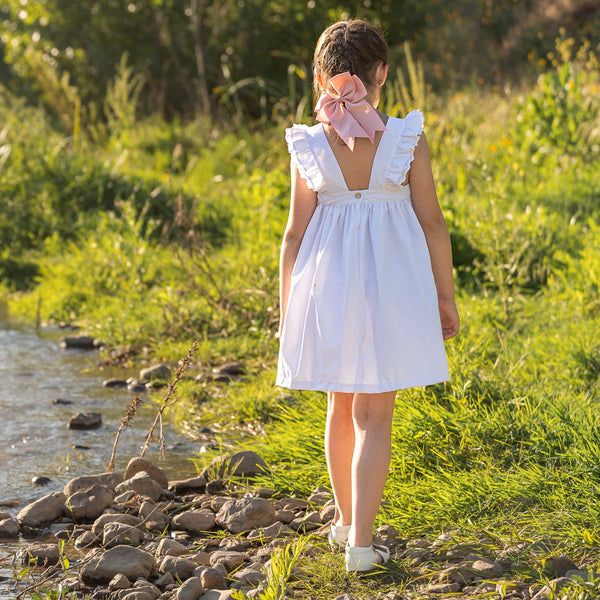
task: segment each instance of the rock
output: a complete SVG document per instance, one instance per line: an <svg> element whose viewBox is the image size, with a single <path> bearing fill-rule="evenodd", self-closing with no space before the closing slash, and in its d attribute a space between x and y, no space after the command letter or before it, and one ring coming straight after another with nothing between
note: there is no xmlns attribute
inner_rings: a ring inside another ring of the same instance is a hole
<svg viewBox="0 0 600 600"><path fill-rule="evenodd" d="M112 505L114 498L114 491L106 486L96 485L84 492L77 492L68 498L66 502L66 506L72 517L75 522L93 520L100 516L106 508Z"/></svg>
<svg viewBox="0 0 600 600"><path fill-rule="evenodd" d="M461 585L457 583L440 583L436 584L430 584L427 588L427 592L433 594L450 594L455 593L460 591Z"/></svg>
<svg viewBox="0 0 600 600"><path fill-rule="evenodd" d="M276 511L276 521L287 524L296 518L296 512L289 510L280 510Z"/></svg>
<svg viewBox="0 0 600 600"><path fill-rule="evenodd" d="M156 502L160 498L163 492L163 487L153 479L146 472L140 472L119 484L116 488L116 493L123 493L127 491L133 491L142 496L147 496Z"/></svg>
<svg viewBox="0 0 600 600"><path fill-rule="evenodd" d="M22 563L34 563L40 565L58 564L60 557L60 550L58 544L34 543L19 551L17 556Z"/></svg>
<svg viewBox="0 0 600 600"><path fill-rule="evenodd" d="M176 481L171 484L170 489L174 492L179 495L196 492L201 493L205 490L207 482L206 477L198 476L184 480Z"/></svg>
<svg viewBox="0 0 600 600"><path fill-rule="evenodd" d="M578 566L571 560L567 557L563 556L559 556L557 557L551 558L547 561L547 565L549 566L552 571L553 575L557 578L564 577L568 571L574 570L578 570Z"/></svg>
<svg viewBox="0 0 600 600"><path fill-rule="evenodd" d="M53 405L72 405L73 401L67 399L61 398L56 398L51 401L52 406Z"/></svg>
<svg viewBox="0 0 600 600"><path fill-rule="evenodd" d="M218 564L220 564L224 566L228 572L230 572L242 565L247 558L246 554L241 552L227 551L216 551L210 554L210 563L213 567Z"/></svg>
<svg viewBox="0 0 600 600"><path fill-rule="evenodd" d="M175 584L175 580L173 576L169 573L164 573L154 582L157 587L164 590L167 586Z"/></svg>
<svg viewBox="0 0 600 600"><path fill-rule="evenodd" d="M143 502L138 512L138 516L143 519L146 528L152 531L161 531L165 529L170 522L169 517L154 504L150 502Z"/></svg>
<svg viewBox="0 0 600 600"><path fill-rule="evenodd" d="M153 365L149 367L145 368L140 371L139 378L142 380L152 380L156 379L167 380L171 379L171 370L166 364L160 363L162 364Z"/></svg>
<svg viewBox="0 0 600 600"><path fill-rule="evenodd" d="M106 551L94 550L88 554L81 570L82 581L87 585L96 585L110 582L115 575L121 573L131 581L140 578L148 579L156 570L156 564L152 555L145 551L131 546L121 545Z"/></svg>
<svg viewBox="0 0 600 600"><path fill-rule="evenodd" d="M213 528L216 522L216 518L213 512L207 509L198 509L180 513L173 518L173 525L195 535L199 535Z"/></svg>
<svg viewBox="0 0 600 600"><path fill-rule="evenodd" d="M85 491L90 489L96 485L104 486L114 490L118 484L123 481L122 475L115 473L105 473L94 475L77 477L69 481L65 486L64 493L67 497L79 492Z"/></svg>
<svg viewBox="0 0 600 600"><path fill-rule="evenodd" d="M103 535L105 526L109 523L116 522L132 526L137 527L142 525L142 519L136 516L128 514L103 514L95 520L92 526L92 533L96 535Z"/></svg>
<svg viewBox="0 0 600 600"><path fill-rule="evenodd" d="M139 591L147 593L151 596L153 600L161 596L161 592L159 588L153 584L147 581L140 579L134 583L134 588Z"/></svg>
<svg viewBox="0 0 600 600"><path fill-rule="evenodd" d="M235 572L232 576L234 580L244 585L256 586L265 581L267 577L266 574L250 567L246 567Z"/></svg>
<svg viewBox="0 0 600 600"><path fill-rule="evenodd" d="M314 492L308 497L307 501L311 504L317 505L322 507L324 505L332 499L332 492Z"/></svg>
<svg viewBox="0 0 600 600"><path fill-rule="evenodd" d="M119 378L114 377L105 380L101 383L104 387L113 388L126 388L128 384L126 380Z"/></svg>
<svg viewBox="0 0 600 600"><path fill-rule="evenodd" d="M501 576L503 573L503 569L501 564L490 560L486 558L481 557L476 559L470 564L470 568L476 573L481 576L491 578Z"/></svg>
<svg viewBox="0 0 600 600"><path fill-rule="evenodd" d="M89 530L83 533L76 537L74 544L77 549L89 548L100 543L100 538Z"/></svg>
<svg viewBox="0 0 600 600"><path fill-rule="evenodd" d="M578 569L570 570L566 572L564 576L575 581L580 580L587 582L590 578L590 572ZM600 573L592 573L593 580L596 580L600 578Z"/></svg>
<svg viewBox="0 0 600 600"><path fill-rule="evenodd" d="M213 459L210 464L209 470L212 470L222 476L251 477L264 472L267 468L265 461L256 453L252 451L241 451L229 456L218 456Z"/></svg>
<svg viewBox="0 0 600 600"><path fill-rule="evenodd" d="M335 516L336 508L334 501L329 501L321 508L320 512L320 516L323 523L327 523L333 520Z"/></svg>
<svg viewBox="0 0 600 600"><path fill-rule="evenodd" d="M63 337L60 341L60 347L67 349L72 349L91 350L99 348L103 346L103 343L98 339L91 336L83 335L76 336Z"/></svg>
<svg viewBox="0 0 600 600"><path fill-rule="evenodd" d="M143 458L135 457L130 460L126 468L125 477L126 480L131 478L139 472L145 472L163 488L168 488L168 479L164 471L148 460Z"/></svg>
<svg viewBox="0 0 600 600"><path fill-rule="evenodd" d="M201 597L203 593L204 587L200 578L198 577L191 577L181 586L177 592L176 597L177 600L197 600Z"/></svg>
<svg viewBox="0 0 600 600"><path fill-rule="evenodd" d="M50 523L62 516L65 510L65 506L66 496L60 492L53 492L37 500L24 508L18 513L17 518L21 526L36 527Z"/></svg>
<svg viewBox="0 0 600 600"><path fill-rule="evenodd" d="M175 540L168 538L162 538L159 543L156 552L156 557L171 556L180 556L187 553L187 547L179 542Z"/></svg>
<svg viewBox="0 0 600 600"><path fill-rule="evenodd" d="M118 596L119 600L155 600L154 595L145 589L141 590L132 590L128 592Z"/></svg>
<svg viewBox="0 0 600 600"><path fill-rule="evenodd" d="M245 374L246 372L245 366L240 362L231 362L222 365L218 367L213 368L212 373L218 375L226 375L237 376Z"/></svg>
<svg viewBox="0 0 600 600"><path fill-rule="evenodd" d="M197 600L233 600L233 590L208 590Z"/></svg>
<svg viewBox="0 0 600 600"><path fill-rule="evenodd" d="M220 479L215 479L207 482L206 489L206 493L213 495L218 493L225 489L226 486L224 481Z"/></svg>
<svg viewBox="0 0 600 600"><path fill-rule="evenodd" d="M105 525L103 535L102 545L107 548L125 544L135 546L139 545L144 539L144 533L139 529L137 527L117 522L113 522Z"/></svg>
<svg viewBox="0 0 600 600"><path fill-rule="evenodd" d="M109 590L114 591L123 589L127 589L131 587L131 583L127 577L121 573L116 574L108 584Z"/></svg>
<svg viewBox="0 0 600 600"><path fill-rule="evenodd" d="M192 576L195 569L199 566L196 562L182 557L166 556L162 559L159 568L159 572L163 573L166 572L171 573L176 579L178 578L184 581Z"/></svg>
<svg viewBox="0 0 600 600"><path fill-rule="evenodd" d="M563 589L564 587L574 585L575 583L574 581L566 577L561 577L552 580L540 590L533 596L532 600L542 600L547 598L551 598L555 597L556 593Z"/></svg>
<svg viewBox="0 0 600 600"><path fill-rule="evenodd" d="M244 498L236 500L230 500L223 505L216 516L216 523L226 528L232 533L237 534L262 527L268 527L277 521L274 508L269 500L257 498Z"/></svg>
<svg viewBox="0 0 600 600"><path fill-rule="evenodd" d="M38 486L43 486L47 485L52 481L49 477L43 476L34 476L31 480L31 484Z"/></svg>
<svg viewBox="0 0 600 600"><path fill-rule="evenodd" d="M217 590L228 589L228 585L224 575L221 570L209 567L201 567L195 570L194 575L200 577L204 589L215 589Z"/></svg>
<svg viewBox="0 0 600 600"><path fill-rule="evenodd" d="M100 413L94 412L90 412L86 413L78 413L72 416L68 424L68 428L74 430L87 430L99 428L102 424L102 418Z"/></svg>
<svg viewBox="0 0 600 600"><path fill-rule="evenodd" d="M129 382L127 386L127 390L135 394L147 392L147 388L145 383L136 381L131 381L133 382Z"/></svg>
<svg viewBox="0 0 600 600"><path fill-rule="evenodd" d="M293 510L291 511L306 510L308 507L309 509L307 501L299 498L284 498L275 502L276 510Z"/></svg>
<svg viewBox="0 0 600 600"><path fill-rule="evenodd" d="M322 524L319 512L315 511L306 513L303 517L293 519L289 524L291 528L295 530L308 532L320 528Z"/></svg>
<svg viewBox="0 0 600 600"><path fill-rule="evenodd" d="M19 523L16 519L8 517L10 518L0 519L0 538L13 538L18 537L20 529Z"/></svg>
<svg viewBox="0 0 600 600"><path fill-rule="evenodd" d="M295 531L282 523L276 522L271 526L251 531L246 538L249 540L253 540L270 539L280 537L295 536Z"/></svg>

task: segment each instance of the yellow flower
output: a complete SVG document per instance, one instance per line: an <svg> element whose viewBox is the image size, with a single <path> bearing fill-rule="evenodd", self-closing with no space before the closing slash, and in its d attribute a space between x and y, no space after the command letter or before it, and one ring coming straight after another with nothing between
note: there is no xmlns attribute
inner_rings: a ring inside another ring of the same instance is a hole
<svg viewBox="0 0 600 600"><path fill-rule="evenodd" d="M491 144L489 147L489 150L492 152L496 152L497 150L497 146L495 144Z"/></svg>

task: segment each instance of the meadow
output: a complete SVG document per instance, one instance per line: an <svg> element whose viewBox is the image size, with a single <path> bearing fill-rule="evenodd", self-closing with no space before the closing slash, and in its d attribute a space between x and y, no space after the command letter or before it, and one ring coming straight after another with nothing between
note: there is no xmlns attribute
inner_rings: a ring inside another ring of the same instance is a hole
<svg viewBox="0 0 600 600"><path fill-rule="evenodd" d="M600 571L600 327L600 71L595 53L563 37L535 83L498 88L475 85L445 94L432 94L417 63L390 85L382 107L397 116L416 106L423 109L440 200L451 232L462 332L447 344L452 379L448 384L399 392L394 423L392 463L379 524L393 524L405 538L435 538L448 531L464 543L485 539L489 549L553 538L561 551ZM245 364L248 376L227 386L214 383L182 382L179 401L168 413L190 435L217 422L225 443L257 450L269 464L270 472L254 483L305 497L317 486L328 484L322 447L325 399L320 393L287 393L275 388L278 250L288 207L288 161L282 129L305 113L256 127L136 117L136 80L123 64L106 98L106 120L76 126L74 135L65 137L43 109L30 107L4 90L0 111L5 126L0 133L0 192L4 203L0 225L0 295L13 317L31 321L76 323L117 350L127 348L153 361L177 361L196 338L198 373L234 359ZM329 566L325 559L314 561L305 597L329 598L339 579L317 589L310 586ZM344 583L350 591L384 593L389 583L377 581ZM524 570L542 578L543 555L524 559Z"/></svg>

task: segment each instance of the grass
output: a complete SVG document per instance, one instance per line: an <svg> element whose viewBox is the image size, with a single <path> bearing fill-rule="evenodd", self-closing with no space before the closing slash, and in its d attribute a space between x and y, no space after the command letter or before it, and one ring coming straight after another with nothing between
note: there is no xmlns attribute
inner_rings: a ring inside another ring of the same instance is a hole
<svg viewBox="0 0 600 600"><path fill-rule="evenodd" d="M376 524L393 524L405 538L434 538L451 531L455 543L484 545L490 555L522 543L558 540L550 550L527 551L522 558L523 577L532 582L544 578L543 561L553 552L566 553L584 566L599 570L600 419L598 415L600 380L600 204L600 150L591 141L590 125L598 113L598 96L591 93L600 76L572 59L568 70L560 64L519 96L472 88L440 99L427 94L427 130L440 199L451 230L462 332L447 345L452 379L448 384L399 392L393 427L393 453L384 506ZM105 130L100 145L80 140L76 149L49 126L43 114L8 98L1 110L9 117L11 149L0 184L9 228L0 229L4 249L0 255L1 292L13 315L33 321L40 301L43 321L75 321L113 346L121 345L154 360L175 361L197 339L197 354L188 379L179 383L178 400L165 414L193 437L207 425L218 431L223 446L253 447L271 467L256 483L301 496L328 482L323 452L325 397L319 393L287 393L275 388L278 248L286 217L288 186L287 160L280 126L256 131L226 131L216 134L206 122L164 124L154 118ZM344 575L340 557L317 551L314 559L298 563L306 575L293 584L301 596L317 600L343 593L373 597L417 585L423 574L402 559L381 574L363 580ZM217 384L206 377L215 366L234 360L243 361L248 375L232 384ZM19 123L39 119L43 127L38 140ZM565 125L569 147L555 143ZM555 95L557 80L569 91L564 98ZM50 172L70 188L48 183ZM560 118L574 114L581 127ZM587 587L580 598L594 597ZM585 156L571 149L585 146Z"/></svg>

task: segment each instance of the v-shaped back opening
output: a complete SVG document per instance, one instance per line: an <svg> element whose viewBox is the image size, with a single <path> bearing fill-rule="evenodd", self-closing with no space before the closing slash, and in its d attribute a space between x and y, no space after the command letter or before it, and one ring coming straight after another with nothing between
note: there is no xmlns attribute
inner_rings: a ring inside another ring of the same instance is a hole
<svg viewBox="0 0 600 600"><path fill-rule="evenodd" d="M331 154L332 158L336 165L342 181L349 192L366 191L370 190L375 165L378 158L379 150L384 136L388 131L388 127L390 120L388 117L386 124L386 131L376 132L376 138L373 144L374 148L370 166L368 173L367 185L364 187L349 187L348 179L336 154L334 148L331 144L324 125L322 127L322 131L327 145ZM340 143L350 152L350 151L340 139ZM353 170L351 167L355 165L351 165L349 170ZM354 153L357 149L355 145Z"/></svg>

